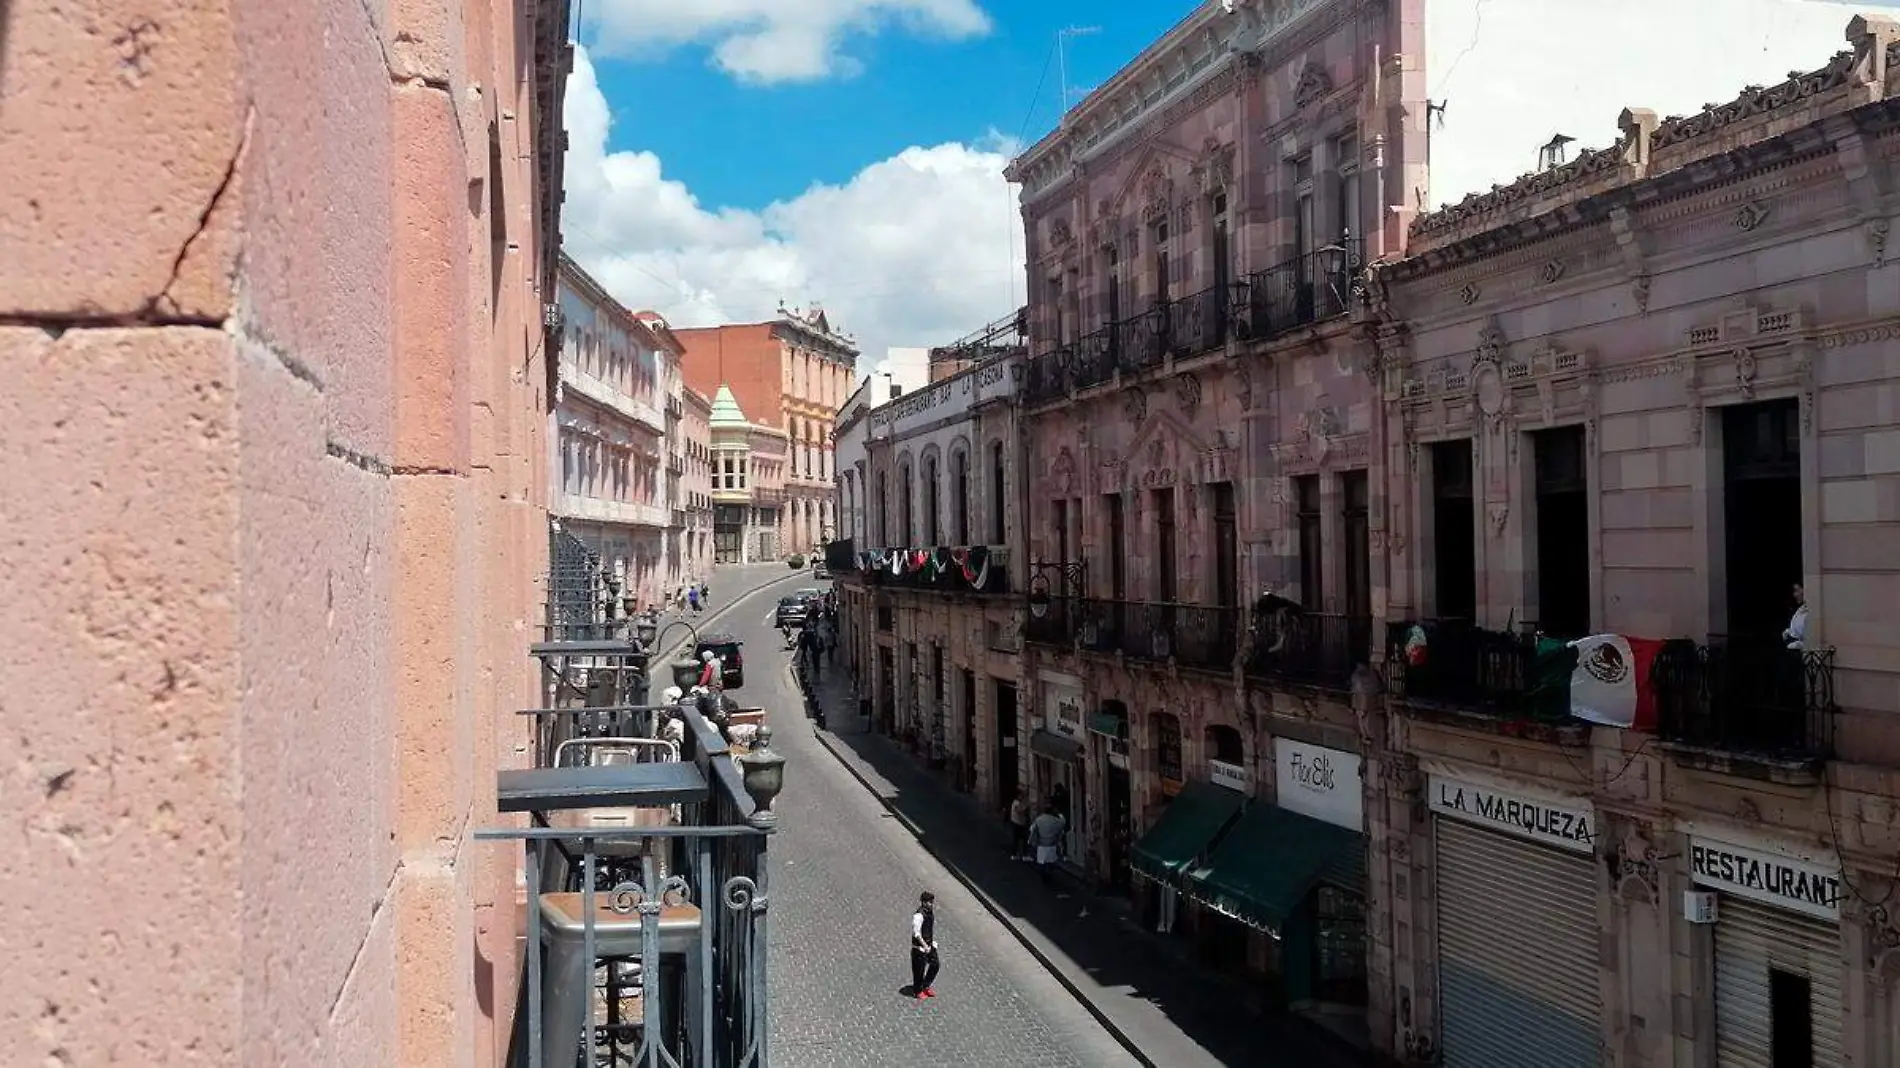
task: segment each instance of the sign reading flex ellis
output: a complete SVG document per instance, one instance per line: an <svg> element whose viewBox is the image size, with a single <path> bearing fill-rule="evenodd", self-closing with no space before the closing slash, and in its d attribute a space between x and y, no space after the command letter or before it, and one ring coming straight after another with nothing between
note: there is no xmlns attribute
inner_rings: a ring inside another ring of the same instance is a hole
<svg viewBox="0 0 1900 1068"><path fill-rule="evenodd" d="M1275 738L1277 801L1282 808L1358 832L1364 830L1361 761L1359 755L1284 738Z"/></svg>
<svg viewBox="0 0 1900 1068"><path fill-rule="evenodd" d="M1828 867L1705 838L1690 839L1690 872L1695 883L1769 905L1796 911L1831 921L1839 921L1842 887L1839 871Z"/></svg>
<svg viewBox="0 0 1900 1068"><path fill-rule="evenodd" d="M1593 852L1594 816L1590 805L1582 801L1562 802L1531 798L1480 785L1432 775L1429 784L1431 810L1437 813L1573 852Z"/></svg>

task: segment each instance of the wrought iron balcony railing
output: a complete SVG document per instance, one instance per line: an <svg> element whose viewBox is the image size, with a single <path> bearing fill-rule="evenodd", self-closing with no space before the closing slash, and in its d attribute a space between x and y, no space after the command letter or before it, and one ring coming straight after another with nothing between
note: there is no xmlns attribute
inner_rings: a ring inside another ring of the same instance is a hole
<svg viewBox="0 0 1900 1068"><path fill-rule="evenodd" d="M1169 350L1176 358L1183 358L1203 354L1223 347L1228 339L1229 309L1235 295L1233 287L1214 287L1173 301L1167 307L1167 342Z"/></svg>
<svg viewBox="0 0 1900 1068"><path fill-rule="evenodd" d="M1363 239L1347 238L1327 249L1304 255L1249 275L1250 299L1246 313L1235 327L1243 339L1262 340L1295 328L1343 315L1350 310L1354 280L1364 265Z"/></svg>
<svg viewBox="0 0 1900 1068"><path fill-rule="evenodd" d="M1295 610L1264 611L1257 609L1250 613L1245 674L1260 679L1345 689L1354 671L1369 660L1373 624L1370 617L1312 613Z"/></svg>
<svg viewBox="0 0 1900 1068"><path fill-rule="evenodd" d="M1788 649L1779 638L1711 635L1706 645L1683 640L1666 642L1651 668L1661 738L1681 744L1778 759L1805 760L1832 756L1837 706L1834 693L1835 653L1833 649Z"/></svg>
<svg viewBox="0 0 1900 1068"><path fill-rule="evenodd" d="M1069 391L1068 363L1072 356L1072 350L1064 347L1034 357L1028 360L1024 378L1023 395L1024 404L1041 405L1066 397Z"/></svg>
<svg viewBox="0 0 1900 1068"><path fill-rule="evenodd" d="M1096 652L1119 653L1133 660L1173 661L1181 666L1216 671L1231 670L1238 649L1239 609L1174 603L1085 599L1079 602L1075 641L1081 648Z"/></svg>
<svg viewBox="0 0 1900 1068"><path fill-rule="evenodd" d="M977 594L1003 594L1011 592L1008 550L1006 546L976 546L863 550L856 553L855 566L867 585L898 589Z"/></svg>
<svg viewBox="0 0 1900 1068"><path fill-rule="evenodd" d="M1540 669L1537 637L1529 631L1513 633L1482 629L1466 621L1391 622L1387 629L1387 683L1391 694L1412 704L1436 706L1505 719L1561 720L1569 716L1566 692L1562 684L1568 673Z"/></svg>

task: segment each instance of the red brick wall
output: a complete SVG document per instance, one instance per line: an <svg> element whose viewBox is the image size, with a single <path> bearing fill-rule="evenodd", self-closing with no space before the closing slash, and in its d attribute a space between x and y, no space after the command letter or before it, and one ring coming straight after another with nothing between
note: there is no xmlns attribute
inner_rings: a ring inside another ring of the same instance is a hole
<svg viewBox="0 0 1900 1068"><path fill-rule="evenodd" d="M681 368L687 385L712 399L721 384L729 386L748 420L783 429L783 371L781 342L772 336L772 324L745 324L674 331L686 348Z"/></svg>

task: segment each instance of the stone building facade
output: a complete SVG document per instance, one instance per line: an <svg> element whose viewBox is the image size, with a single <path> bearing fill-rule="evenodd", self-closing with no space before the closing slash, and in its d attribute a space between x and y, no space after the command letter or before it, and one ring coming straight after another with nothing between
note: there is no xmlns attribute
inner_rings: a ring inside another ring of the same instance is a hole
<svg viewBox="0 0 1900 1068"><path fill-rule="evenodd" d="M714 512L712 499L711 400L696 390L682 386L679 393L680 411L677 434L669 443L669 466L677 468L672 524L676 530L677 557L669 557L669 588L676 590L709 577L714 561Z"/></svg>
<svg viewBox="0 0 1900 1068"><path fill-rule="evenodd" d="M1371 821L1376 1038L1422 1063L1659 1066L1896 1064L1900 934L1889 903L1900 861L1892 808L1900 790L1900 626L1891 607L1900 596L1900 262L1888 240L1900 210L1900 25L1864 16L1847 26L1848 48L1822 67L1684 118L1626 109L1617 144L1413 221L1409 259L1374 268L1362 321L1378 335L1388 514L1389 714L1374 735ZM1641 698L1621 720L1581 696L1614 684Z"/></svg>
<svg viewBox="0 0 1900 1068"><path fill-rule="evenodd" d="M720 386L710 409L711 498L714 509L714 557L718 564L766 562L783 556L782 515L787 499L785 487L789 450L784 432L748 421L730 387Z"/></svg>
<svg viewBox="0 0 1900 1068"><path fill-rule="evenodd" d="M993 806L1005 803L1020 781L1016 761L1017 630L1020 613L1012 551L1016 394L1021 372L1021 359L1002 357L874 407L849 405L839 446L853 466L839 474L840 514L862 517L863 540L853 537L854 568L841 576L846 639L877 729L900 739L956 786Z"/></svg>
<svg viewBox="0 0 1900 1068"><path fill-rule="evenodd" d="M850 392L859 352L855 340L832 325L824 311L816 306L806 310L781 308L775 319L759 323L726 325L677 331L689 350L684 364L686 383L710 395L722 387L730 388L739 406L759 424L777 429L785 436L786 466L783 476L784 500L777 505L776 541L780 554L806 554L822 546L837 525L831 511L835 494L835 465L831 436L836 413Z"/></svg>
<svg viewBox="0 0 1900 1068"><path fill-rule="evenodd" d="M0 153L0 212L9 230L0 264L0 449L12 464L0 520L0 680L11 759L4 795L17 849L0 888L14 930L0 1006L12 1063L459 1066L502 1063L515 1000L518 856L469 840L470 827L495 825L496 766L520 761L537 681L527 651L547 566L547 424L558 339L545 326L555 297L568 4L237 2L142 9L11 4L0 10L0 140L31 149Z"/></svg>
<svg viewBox="0 0 1900 1068"><path fill-rule="evenodd" d="M551 513L567 531L596 553L617 584L626 612L639 612L658 603L667 580L668 541L671 525L667 440L671 419L666 379L677 381L681 347L661 318L649 312L638 315L626 309L573 260L562 255L560 271L561 343L554 411L551 416Z"/></svg>
<svg viewBox="0 0 1900 1068"><path fill-rule="evenodd" d="M1027 542L1017 574L1031 595L1023 660L1026 781L1037 793L1066 792L1074 838L1069 857L1110 888L1135 895L1158 923L1170 923L1178 898L1190 900L1181 929L1202 938L1208 953L1282 974L1288 1001L1365 1003L1364 960L1319 948L1363 940L1364 878L1348 872L1277 920L1231 907L1169 875L1141 878L1140 844L1169 810L1200 804L1209 782L1275 807L1282 770L1327 761L1337 803L1319 815L1356 843L1363 832L1358 771L1368 748L1368 697L1351 693L1377 659L1383 484L1373 469L1383 431L1364 333L1347 316L1364 264L1402 253L1414 188L1424 183L1422 4L1341 2L1207 3L1066 115L1058 129L1015 161L1009 174L1022 184L1032 335L1022 414ZM1295 615L1252 610L1290 602L1305 610Z"/></svg>

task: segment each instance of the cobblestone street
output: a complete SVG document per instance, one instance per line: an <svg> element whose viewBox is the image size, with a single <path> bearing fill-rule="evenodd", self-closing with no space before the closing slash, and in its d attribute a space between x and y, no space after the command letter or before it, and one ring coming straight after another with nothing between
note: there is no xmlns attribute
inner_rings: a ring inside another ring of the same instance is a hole
<svg viewBox="0 0 1900 1068"><path fill-rule="evenodd" d="M790 1068L936 1068L954 1065L1123 1068L1137 1063L916 840L818 744L788 672L789 659L769 618L778 596L811 583L788 582L763 589L715 624L745 640L747 684L732 695L743 705L771 709L775 748L788 759L786 788L777 805L783 822L772 850L770 933L774 1064ZM945 958L936 999L920 1002L900 993L908 981L908 924L919 892L927 888L938 896L938 940Z"/></svg>

